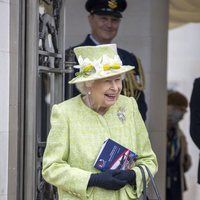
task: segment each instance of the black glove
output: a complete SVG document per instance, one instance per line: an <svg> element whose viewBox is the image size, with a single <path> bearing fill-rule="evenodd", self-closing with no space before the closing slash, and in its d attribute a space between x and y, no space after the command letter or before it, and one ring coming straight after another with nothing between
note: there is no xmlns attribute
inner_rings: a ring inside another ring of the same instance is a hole
<svg viewBox="0 0 200 200"><path fill-rule="evenodd" d="M127 180L121 180L115 177L122 171L118 170L107 170L107 171L100 173L95 174L91 174L91 175L90 179L88 183L88 187L95 186L110 190L118 190L125 186L127 184Z"/></svg>
<svg viewBox="0 0 200 200"><path fill-rule="evenodd" d="M121 170L120 173L115 176L117 179L122 180L126 180L128 184L133 185L135 186L136 184L136 174L134 170Z"/></svg>

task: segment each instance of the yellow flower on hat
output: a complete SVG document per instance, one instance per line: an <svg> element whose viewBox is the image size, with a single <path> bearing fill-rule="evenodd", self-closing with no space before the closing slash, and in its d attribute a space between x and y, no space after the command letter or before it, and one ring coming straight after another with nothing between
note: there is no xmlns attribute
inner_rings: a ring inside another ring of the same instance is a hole
<svg viewBox="0 0 200 200"><path fill-rule="evenodd" d="M120 69L121 65L117 63L115 64L114 64L111 66L113 70L114 69Z"/></svg>
<svg viewBox="0 0 200 200"><path fill-rule="evenodd" d="M103 70L105 71L113 69L120 69L121 65L117 63L116 64L112 64L112 65L107 64L103 65Z"/></svg>
<svg viewBox="0 0 200 200"><path fill-rule="evenodd" d="M84 66L82 70L83 72L87 72L92 71L93 65L91 64L86 64L88 65Z"/></svg>
<svg viewBox="0 0 200 200"><path fill-rule="evenodd" d="M110 69L110 65L106 64L104 65L103 66L103 70L106 71Z"/></svg>

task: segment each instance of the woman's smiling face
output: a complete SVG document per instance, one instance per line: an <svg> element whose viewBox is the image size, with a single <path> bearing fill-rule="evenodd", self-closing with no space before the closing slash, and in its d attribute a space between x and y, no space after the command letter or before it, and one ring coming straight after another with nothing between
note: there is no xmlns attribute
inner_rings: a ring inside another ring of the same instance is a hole
<svg viewBox="0 0 200 200"><path fill-rule="evenodd" d="M122 75L119 75L111 77L97 80L95 80L90 89L91 95L90 93L90 98L93 109L97 110L95 111L106 109L114 104L117 100L121 92L122 88Z"/></svg>

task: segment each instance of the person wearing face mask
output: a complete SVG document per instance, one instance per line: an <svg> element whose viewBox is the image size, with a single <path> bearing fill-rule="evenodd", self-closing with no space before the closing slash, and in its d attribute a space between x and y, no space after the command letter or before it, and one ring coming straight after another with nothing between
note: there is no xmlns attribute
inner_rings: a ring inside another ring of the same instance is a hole
<svg viewBox="0 0 200 200"><path fill-rule="evenodd" d="M187 188L186 181L184 173L188 171L191 166L191 158L188 152L187 146L187 142L183 132L179 127L179 123L183 118L185 113L188 106L188 100L184 95L177 91L172 91L168 93L167 104L168 102L167 111L167 164L166 173L167 177L166 181L166 200L183 200L183 193Z"/></svg>

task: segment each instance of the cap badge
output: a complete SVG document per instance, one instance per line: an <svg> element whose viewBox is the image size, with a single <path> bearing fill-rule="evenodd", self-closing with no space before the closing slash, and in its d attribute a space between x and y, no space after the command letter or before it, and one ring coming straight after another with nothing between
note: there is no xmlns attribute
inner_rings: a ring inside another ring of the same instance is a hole
<svg viewBox="0 0 200 200"><path fill-rule="evenodd" d="M112 9L114 9L118 7L118 4L116 0L109 0L108 3L108 7Z"/></svg>

